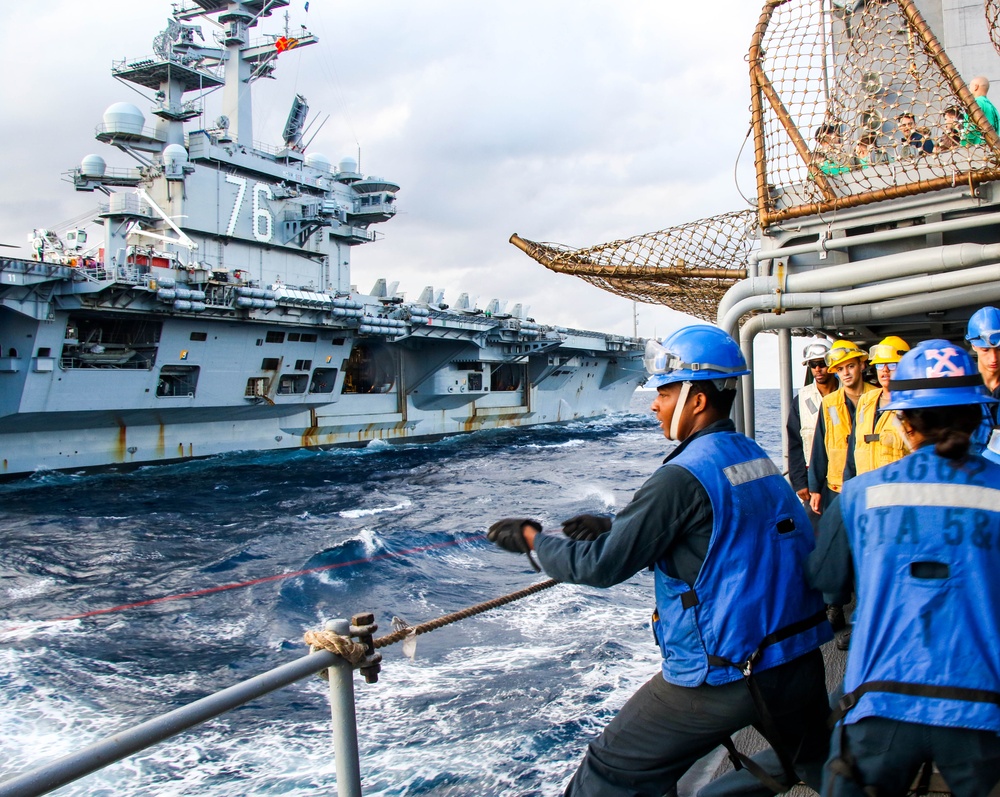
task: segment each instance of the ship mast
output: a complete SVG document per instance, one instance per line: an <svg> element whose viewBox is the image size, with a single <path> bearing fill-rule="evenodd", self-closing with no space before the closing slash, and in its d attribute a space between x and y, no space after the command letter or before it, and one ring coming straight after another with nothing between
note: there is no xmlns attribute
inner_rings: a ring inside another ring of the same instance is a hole
<svg viewBox="0 0 1000 797"><path fill-rule="evenodd" d="M250 42L250 29L256 26L261 18L270 16L273 11L289 6L291 0L245 0L241 3L230 0L195 0L196 8L183 9L175 14L176 20L188 19L205 14L218 13L218 22L224 27L220 42L225 49L221 57L224 69L223 113L228 120L229 134L235 142L249 149L253 147L252 95L249 89L249 84L260 78L271 76L277 55L283 50L316 43L316 37L305 32L297 38L283 36L277 41L266 39L255 44Z"/></svg>

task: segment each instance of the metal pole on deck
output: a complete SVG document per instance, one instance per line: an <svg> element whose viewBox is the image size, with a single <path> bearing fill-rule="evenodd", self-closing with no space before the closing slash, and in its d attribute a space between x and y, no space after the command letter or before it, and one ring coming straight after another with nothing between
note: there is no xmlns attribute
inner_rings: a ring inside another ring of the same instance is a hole
<svg viewBox="0 0 1000 797"><path fill-rule="evenodd" d="M327 671L329 679L333 742L336 766L338 797L362 797L353 676L354 669L349 661L340 657ZM350 623L344 619L327 621L326 630L344 636L350 635Z"/></svg>
<svg viewBox="0 0 1000 797"><path fill-rule="evenodd" d="M782 472L786 474L789 470L789 444L786 423L791 407L793 397L791 346L792 337L790 329L783 328L778 330L779 350L780 419L782 458Z"/></svg>
<svg viewBox="0 0 1000 797"><path fill-rule="evenodd" d="M748 436L755 439L755 408L754 377L752 372L754 367L754 336L742 336L742 329L740 343L748 367L751 371L751 375L742 377L739 382L741 395L737 396L737 430L742 432ZM742 419L742 429L739 423ZM739 413L742 407L742 415Z"/></svg>

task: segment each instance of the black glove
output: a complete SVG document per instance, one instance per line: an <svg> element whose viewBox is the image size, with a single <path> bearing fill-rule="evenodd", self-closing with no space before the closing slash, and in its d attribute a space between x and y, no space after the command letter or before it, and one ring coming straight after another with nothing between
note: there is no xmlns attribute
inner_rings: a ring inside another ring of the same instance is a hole
<svg viewBox="0 0 1000 797"><path fill-rule="evenodd" d="M487 539L508 551L515 553L528 553L530 549L523 535L522 526L527 525L533 527L536 531L541 532L542 528L541 524L534 520L521 518L504 518L491 525L487 534Z"/></svg>
<svg viewBox="0 0 1000 797"><path fill-rule="evenodd" d="M488 540L510 552L527 554L530 564L535 571L540 573L540 569L531 554L531 550L524 537L522 527L526 525L530 526L538 532L542 531L542 525L535 520L523 518L504 518L491 525L487 534Z"/></svg>
<svg viewBox="0 0 1000 797"><path fill-rule="evenodd" d="M562 522L562 529L564 534L572 539L582 541L591 541L608 532L612 525L612 519L608 517L588 514L580 514Z"/></svg>

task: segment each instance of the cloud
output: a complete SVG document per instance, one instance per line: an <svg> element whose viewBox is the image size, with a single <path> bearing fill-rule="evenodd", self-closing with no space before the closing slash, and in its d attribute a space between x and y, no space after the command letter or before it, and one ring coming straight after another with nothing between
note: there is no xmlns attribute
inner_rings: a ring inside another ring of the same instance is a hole
<svg viewBox="0 0 1000 797"><path fill-rule="evenodd" d="M528 304L539 321L632 334L632 304L573 278L549 272L506 243L510 234L583 246L654 230L744 206L734 184L734 165L748 126L748 79L744 55L760 8L743 0L718 0L710 4L665 3L660 0L507 2L488 4L443 0L349 4L312 0L308 14L296 0L288 9L291 36L305 23L322 41L279 56L275 80L255 83L255 138L277 144L293 93L305 94L314 113L331 116L309 148L336 161L361 152L362 171L400 182L399 216L379 228L385 239L353 250L354 282L366 291L379 275L395 281L413 298L429 283L445 290L452 301L462 292ZM76 194L60 175L91 151L101 154L112 165L133 165L125 156L92 140L93 129L110 103L127 99L147 111L149 103L109 75L110 60L150 54L152 38L165 26L170 3L103 0L100 15L78 2L59 0L36 7L12 4L1 12L7 30L45 30L45 36L11 36L0 57L6 75L31 70L31 80L9 79L0 86L0 138L6 146L0 242L23 244L30 229L81 214L96 203L95 194ZM639 334L666 334L684 318L662 307L639 306ZM745 194L753 191L752 165L745 156L739 175ZM207 119L216 118L221 96L208 97ZM283 25L283 10L262 26L271 32ZM216 29L202 22L206 38Z"/></svg>

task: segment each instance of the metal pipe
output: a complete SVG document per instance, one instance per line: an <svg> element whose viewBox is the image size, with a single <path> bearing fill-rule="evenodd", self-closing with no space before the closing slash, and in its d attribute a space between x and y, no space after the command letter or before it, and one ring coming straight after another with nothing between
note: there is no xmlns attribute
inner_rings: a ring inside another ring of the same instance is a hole
<svg viewBox="0 0 1000 797"><path fill-rule="evenodd" d="M749 297L774 297L779 290L785 294L780 301L787 307L787 294L820 291L933 272L950 271L1000 259L1000 244L979 245L973 244L956 244L922 251L900 253L787 275L782 283L777 277L752 278L743 281L729 289L720 301L717 314L718 325L728 331L732 325L724 320ZM750 304L750 309L770 309L770 303L766 302L761 306Z"/></svg>
<svg viewBox="0 0 1000 797"><path fill-rule="evenodd" d="M821 238L815 242L791 246L768 251L756 250L751 253L749 259L751 263L804 254L818 253L833 250L843 250L858 246L961 230L984 226L988 226L1000 223L1000 213L991 213L965 217L930 223L840 238Z"/></svg>
<svg viewBox="0 0 1000 797"><path fill-rule="evenodd" d="M823 308L849 306L887 300L902 296L969 286L984 285L1000 280L1000 264L993 264L947 273L934 273L908 279L870 285L845 291L792 293L749 297L730 309L719 326L733 334L740 318L748 312L776 310L780 308L785 309Z"/></svg>
<svg viewBox="0 0 1000 797"><path fill-rule="evenodd" d="M956 287L927 294L920 294L875 304L841 308L844 323L848 325L863 324L870 321L883 321L907 315L937 311L972 305L981 306L993 302L1000 301L1000 283L995 282L991 284ZM824 308L821 312L825 323L827 318L834 319L836 308Z"/></svg>
<svg viewBox="0 0 1000 797"><path fill-rule="evenodd" d="M249 701L303 679L344 660L330 651L319 651L283 665L95 743L79 751L0 783L0 797L35 797L53 790L208 720L225 713Z"/></svg>
<svg viewBox="0 0 1000 797"><path fill-rule="evenodd" d="M779 344L778 348L779 362L780 414L779 422L781 432L782 472L786 474L789 470L789 446L786 422L790 411L793 398L791 346L791 331L786 328L778 331Z"/></svg>
<svg viewBox="0 0 1000 797"><path fill-rule="evenodd" d="M768 330L787 330L820 326L828 328L866 324L872 321L886 321L914 314L945 310L972 305L1000 302L1000 281L992 283L958 287L871 304L843 307L794 310L781 313L764 313L751 317L740 329L740 345L744 352L752 351L754 338L761 332ZM787 411L783 403L782 412L787 419ZM783 447L787 455L787 443L783 443Z"/></svg>
<svg viewBox="0 0 1000 797"><path fill-rule="evenodd" d="M362 797L360 767L352 665L345 659L337 657L335 663L327 670L329 681L333 738L337 778L338 797ZM328 621L326 630L345 636L350 634L350 623L344 619Z"/></svg>
<svg viewBox="0 0 1000 797"><path fill-rule="evenodd" d="M754 352L752 339L745 345L741 336L740 343L744 357L751 374L747 376L740 377L738 385L737 406L739 411L737 415L737 430L750 437L755 438L755 401L753 369L754 365Z"/></svg>

